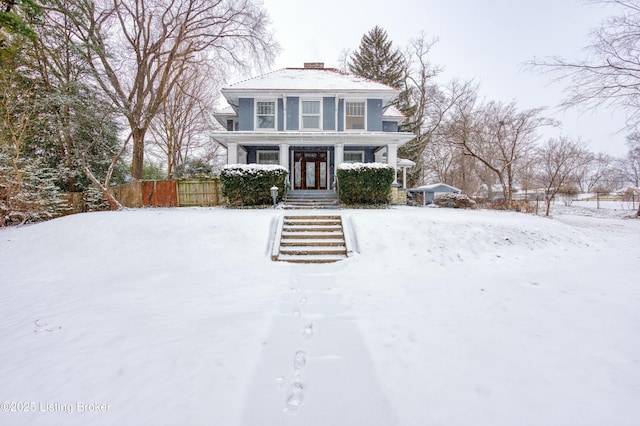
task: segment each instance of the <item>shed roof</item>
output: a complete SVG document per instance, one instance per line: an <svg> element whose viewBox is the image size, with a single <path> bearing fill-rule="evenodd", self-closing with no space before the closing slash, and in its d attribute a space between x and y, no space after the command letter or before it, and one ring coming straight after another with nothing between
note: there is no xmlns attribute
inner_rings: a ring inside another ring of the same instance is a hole
<svg viewBox="0 0 640 426"><path fill-rule="evenodd" d="M458 192L458 193L462 192L461 190L452 186L442 183L437 183L433 184L425 185L419 187L410 189L409 191L414 192Z"/></svg>

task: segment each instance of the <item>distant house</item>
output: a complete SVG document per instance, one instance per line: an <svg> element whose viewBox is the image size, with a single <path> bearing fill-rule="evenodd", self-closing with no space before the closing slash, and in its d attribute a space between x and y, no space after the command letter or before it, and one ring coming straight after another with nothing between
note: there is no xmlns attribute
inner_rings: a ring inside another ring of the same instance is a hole
<svg viewBox="0 0 640 426"><path fill-rule="evenodd" d="M408 190L409 194L414 197L418 205L427 205L432 203L436 195L443 193L461 193L461 190L459 189L443 183L438 183L434 184L426 185L414 188Z"/></svg>
<svg viewBox="0 0 640 426"><path fill-rule="evenodd" d="M334 187L337 166L344 162L385 162L398 168L398 148L413 138L414 134L397 131L404 117L392 104L399 94L397 89L334 69L324 67L323 63L305 63L304 68L288 68L275 71L225 87L221 91L230 106L214 114L227 131L214 133L213 137L227 148L227 164L280 164L289 170L291 190L328 190Z"/></svg>

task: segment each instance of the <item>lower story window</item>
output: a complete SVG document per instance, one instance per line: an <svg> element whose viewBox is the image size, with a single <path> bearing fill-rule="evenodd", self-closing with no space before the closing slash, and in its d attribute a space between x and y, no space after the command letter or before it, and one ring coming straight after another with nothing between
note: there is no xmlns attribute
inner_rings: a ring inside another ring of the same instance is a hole
<svg viewBox="0 0 640 426"><path fill-rule="evenodd" d="M257 164L264 164L279 165L279 151L257 151Z"/></svg>
<svg viewBox="0 0 640 426"><path fill-rule="evenodd" d="M344 162L349 163L354 163L358 162L360 163L364 162L364 152L362 151L345 151L343 154L343 158Z"/></svg>

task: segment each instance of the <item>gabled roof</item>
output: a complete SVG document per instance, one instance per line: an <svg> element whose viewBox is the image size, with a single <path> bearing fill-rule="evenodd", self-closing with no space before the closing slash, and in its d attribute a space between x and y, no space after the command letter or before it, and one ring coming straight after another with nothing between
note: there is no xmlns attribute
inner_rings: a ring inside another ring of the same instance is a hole
<svg viewBox="0 0 640 426"><path fill-rule="evenodd" d="M460 193L461 190L452 186L442 183L436 183L434 184L424 185L419 187L410 189L409 191L414 192L456 192Z"/></svg>
<svg viewBox="0 0 640 426"><path fill-rule="evenodd" d="M244 94L249 95L279 96L285 93L325 94L355 95L379 96L387 103L399 93L397 89L368 79L343 72L332 68L286 68L278 70L253 78L235 83L222 89L222 93L232 105L237 105L237 98Z"/></svg>

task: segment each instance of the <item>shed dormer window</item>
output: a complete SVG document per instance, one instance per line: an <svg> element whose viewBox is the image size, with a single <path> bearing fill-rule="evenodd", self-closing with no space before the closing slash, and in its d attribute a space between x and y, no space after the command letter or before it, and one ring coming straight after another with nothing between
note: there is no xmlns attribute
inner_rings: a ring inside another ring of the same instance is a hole
<svg viewBox="0 0 640 426"><path fill-rule="evenodd" d="M301 107L302 115L302 130L320 130L321 116L321 102L318 100L311 101L301 101L302 109Z"/></svg>
<svg viewBox="0 0 640 426"><path fill-rule="evenodd" d="M256 121L258 129L275 129L276 119L276 105L275 101L256 101Z"/></svg>
<svg viewBox="0 0 640 426"><path fill-rule="evenodd" d="M364 101L360 102L345 102L345 130L365 130L365 102Z"/></svg>

